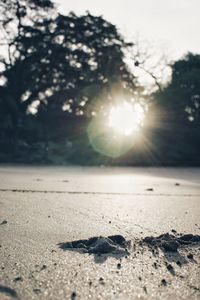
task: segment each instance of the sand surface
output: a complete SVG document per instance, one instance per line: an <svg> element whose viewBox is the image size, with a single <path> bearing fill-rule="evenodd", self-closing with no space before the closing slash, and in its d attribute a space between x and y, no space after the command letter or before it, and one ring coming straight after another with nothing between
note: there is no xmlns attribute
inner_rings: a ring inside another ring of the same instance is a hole
<svg viewBox="0 0 200 300"><path fill-rule="evenodd" d="M157 236L174 230L178 233L200 235L200 168L106 168L38 167L0 166L0 172L0 282L0 299L46 299L50 300L67 299L200 299L200 245L183 247L176 253L166 253L160 249L153 251L146 245L139 243L147 236ZM130 242L129 255L109 253L100 255L67 249L59 246L67 242L99 236L107 237L111 235L121 235Z"/></svg>

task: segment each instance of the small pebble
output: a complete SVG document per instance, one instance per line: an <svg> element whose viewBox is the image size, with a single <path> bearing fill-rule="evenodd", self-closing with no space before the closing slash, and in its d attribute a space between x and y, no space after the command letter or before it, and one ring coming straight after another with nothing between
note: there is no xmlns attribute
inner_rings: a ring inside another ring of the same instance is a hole
<svg viewBox="0 0 200 300"><path fill-rule="evenodd" d="M8 223L7 220L5 220L1 222L0 225L4 225Z"/></svg>
<svg viewBox="0 0 200 300"><path fill-rule="evenodd" d="M76 296L76 292L72 292L71 296L71 300L75 300L77 295Z"/></svg>
<svg viewBox="0 0 200 300"><path fill-rule="evenodd" d="M46 264L45 266L44 264L41 268L41 270L43 270L47 268Z"/></svg>
<svg viewBox="0 0 200 300"><path fill-rule="evenodd" d="M156 270L158 267L156 262L155 261L153 265Z"/></svg>
<svg viewBox="0 0 200 300"><path fill-rule="evenodd" d="M101 277L100 276L99 281L101 284L104 284L104 279Z"/></svg>
<svg viewBox="0 0 200 300"><path fill-rule="evenodd" d="M169 270L173 270L173 266L171 264L167 264L167 269Z"/></svg>
<svg viewBox="0 0 200 300"><path fill-rule="evenodd" d="M147 289L145 285L143 288L143 289L146 294L147 294Z"/></svg>
<svg viewBox="0 0 200 300"><path fill-rule="evenodd" d="M194 259L193 254L190 253L186 256L190 259L193 259L193 257Z"/></svg>
<svg viewBox="0 0 200 300"><path fill-rule="evenodd" d="M33 292L37 294L38 294L42 291L39 289L33 289Z"/></svg>
<svg viewBox="0 0 200 300"><path fill-rule="evenodd" d="M118 263L117 266L118 269L121 269L121 263Z"/></svg>
<svg viewBox="0 0 200 300"><path fill-rule="evenodd" d="M16 277L14 280L14 282L16 282L23 281L22 277Z"/></svg>
<svg viewBox="0 0 200 300"><path fill-rule="evenodd" d="M167 285L167 281L164 279L162 279L161 282L162 285L166 286Z"/></svg>

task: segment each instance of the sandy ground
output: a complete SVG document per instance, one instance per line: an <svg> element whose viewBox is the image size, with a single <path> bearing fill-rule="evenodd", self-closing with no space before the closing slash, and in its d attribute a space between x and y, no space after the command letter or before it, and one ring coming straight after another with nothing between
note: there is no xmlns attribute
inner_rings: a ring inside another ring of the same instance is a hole
<svg viewBox="0 0 200 300"><path fill-rule="evenodd" d="M157 235L175 230L180 233L200 234L200 169L164 168L101 168L30 167L0 166L0 256L1 260L0 279L0 299L88 299L200 299L200 247L185 247L175 255L167 255L160 249L157 254L151 252L148 246L140 245L139 241L147 236ZM106 236L119 233L132 242L128 256L107 254L101 256L73 251L64 250L59 247L59 243L88 238L95 236ZM173 268L173 272L166 268L170 264ZM193 258L187 258L188 254L192 254ZM181 260L181 265L176 264Z"/></svg>

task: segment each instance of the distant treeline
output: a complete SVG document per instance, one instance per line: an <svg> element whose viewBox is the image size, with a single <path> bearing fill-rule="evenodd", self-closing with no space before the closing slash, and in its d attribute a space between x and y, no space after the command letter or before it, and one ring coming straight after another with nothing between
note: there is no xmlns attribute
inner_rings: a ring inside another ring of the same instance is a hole
<svg viewBox="0 0 200 300"><path fill-rule="evenodd" d="M108 22L102 17L93 16L89 13L79 16L72 13L65 15L58 13L52 2L48 0L2 0L0 4L1 22L0 46L2 50L0 58L0 162L40 163L98 165L106 164L113 165L200 165L200 55L189 53L179 60L171 64L172 76L168 84L159 84L157 90L147 95L145 87L141 86L125 61L126 52L135 47L133 43L126 42L114 25ZM89 141L87 133L88 124L108 106L118 103L122 100L130 101L135 100L145 107L146 118L140 139L134 144L131 150L120 158L110 158L95 152ZM140 64L136 59L135 66Z"/></svg>

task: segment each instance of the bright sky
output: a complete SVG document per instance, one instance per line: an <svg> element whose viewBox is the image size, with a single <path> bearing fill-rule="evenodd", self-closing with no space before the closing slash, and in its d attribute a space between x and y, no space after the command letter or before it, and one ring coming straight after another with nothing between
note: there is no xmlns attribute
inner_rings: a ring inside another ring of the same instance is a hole
<svg viewBox="0 0 200 300"><path fill-rule="evenodd" d="M59 8L62 13L66 15L69 11L73 11L78 14L83 14L86 10L95 15L103 15L104 18L116 25L124 35L132 39L137 33L143 38L155 43L160 49L172 58L176 58L182 55L187 51L191 51L195 53L200 53L200 40L199 36L200 24L200 0L54 0L59 4Z"/></svg>

